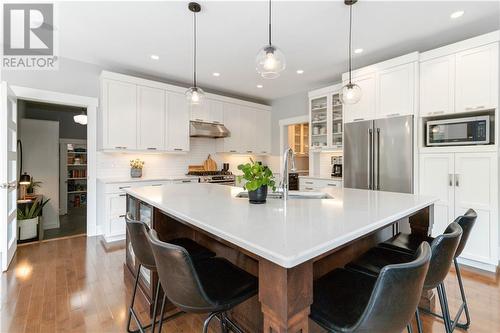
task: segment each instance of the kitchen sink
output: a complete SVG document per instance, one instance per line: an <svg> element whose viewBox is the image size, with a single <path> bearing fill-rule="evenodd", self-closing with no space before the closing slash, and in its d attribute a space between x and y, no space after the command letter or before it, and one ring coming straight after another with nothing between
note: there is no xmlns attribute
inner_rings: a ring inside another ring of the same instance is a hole
<svg viewBox="0 0 500 333"><path fill-rule="evenodd" d="M333 199L333 197L329 194L317 191L289 191L288 195L288 199ZM268 192L267 199L282 199L282 192ZM248 198L248 191L237 193L236 197L241 198Z"/></svg>

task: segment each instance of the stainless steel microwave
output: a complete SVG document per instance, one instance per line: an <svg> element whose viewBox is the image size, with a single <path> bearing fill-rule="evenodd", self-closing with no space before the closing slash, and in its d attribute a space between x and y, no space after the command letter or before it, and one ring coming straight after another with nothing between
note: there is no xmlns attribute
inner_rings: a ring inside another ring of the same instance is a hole
<svg viewBox="0 0 500 333"><path fill-rule="evenodd" d="M490 116L478 116L476 117L472 117L449 119L436 120L428 121L426 124L426 146L441 146L464 145L469 145L490 144Z"/></svg>

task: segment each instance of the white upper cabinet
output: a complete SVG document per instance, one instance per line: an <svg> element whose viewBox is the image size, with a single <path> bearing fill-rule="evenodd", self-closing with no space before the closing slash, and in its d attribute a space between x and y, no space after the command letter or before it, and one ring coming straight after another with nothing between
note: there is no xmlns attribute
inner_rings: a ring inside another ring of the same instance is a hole
<svg viewBox="0 0 500 333"><path fill-rule="evenodd" d="M102 143L102 149L122 150L137 149L137 86L134 84L111 80L104 80L102 95L103 100L101 104L102 120L103 124Z"/></svg>
<svg viewBox="0 0 500 333"><path fill-rule="evenodd" d="M455 56L445 56L425 61L420 64L420 115L425 116L436 115L454 112L455 82Z"/></svg>
<svg viewBox="0 0 500 333"><path fill-rule="evenodd" d="M235 104L229 103L224 103L223 110L224 124L231 134L227 137L222 139L217 139L217 151L222 152L237 153L241 151L241 125L240 110L241 106Z"/></svg>
<svg viewBox="0 0 500 333"><path fill-rule="evenodd" d="M189 151L190 146L189 133L189 128L190 110L185 98L184 94L172 92L168 92L166 98L167 102L166 133L166 151L183 152Z"/></svg>
<svg viewBox="0 0 500 333"><path fill-rule="evenodd" d="M376 118L380 118L387 117L414 114L415 80L415 63L410 63L397 66L387 69L378 72L378 85L377 83L378 92Z"/></svg>
<svg viewBox="0 0 500 333"><path fill-rule="evenodd" d="M241 146L239 151L243 153L247 153L252 154L257 153L257 112L253 108L247 107L242 107L240 115Z"/></svg>
<svg viewBox="0 0 500 333"><path fill-rule="evenodd" d="M460 52L456 54L456 112L465 112L495 108L498 103L498 43L494 43Z"/></svg>
<svg viewBox="0 0 500 333"><path fill-rule="evenodd" d="M199 105L194 105L190 106L190 120L195 121L201 121L208 122L209 118L209 110L208 103L209 105L209 100L205 98L205 100Z"/></svg>
<svg viewBox="0 0 500 333"><path fill-rule="evenodd" d="M208 111L209 121L215 123L223 123L224 119L224 111L223 102L218 101L214 100L209 100L208 107Z"/></svg>
<svg viewBox="0 0 500 333"><path fill-rule="evenodd" d="M258 130L256 134L257 138L257 142L256 153L259 154L271 154L271 112L265 111L256 111L256 122Z"/></svg>
<svg viewBox="0 0 500 333"><path fill-rule="evenodd" d="M375 118L376 102L376 74L375 73L357 77L352 79L352 82L357 84L361 88L362 94L361 100L358 103L349 105L347 104L344 105L344 116L345 122L349 122L374 119Z"/></svg>
<svg viewBox="0 0 500 333"><path fill-rule="evenodd" d="M161 89L146 87L142 86L138 86L137 90L138 94L138 146L137 148L141 150L152 150L152 151L164 149L165 143L165 128L166 106L165 90Z"/></svg>

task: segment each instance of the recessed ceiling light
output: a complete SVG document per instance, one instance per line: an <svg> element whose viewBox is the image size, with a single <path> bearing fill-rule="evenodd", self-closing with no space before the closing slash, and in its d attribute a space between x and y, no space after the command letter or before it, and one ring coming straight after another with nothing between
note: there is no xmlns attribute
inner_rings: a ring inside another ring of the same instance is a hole
<svg viewBox="0 0 500 333"><path fill-rule="evenodd" d="M217 77L221 76L220 75L220 73L216 72L215 72L211 74L214 76Z"/></svg>
<svg viewBox="0 0 500 333"><path fill-rule="evenodd" d="M255 86L260 89L261 88L263 88L263 85L259 84Z"/></svg>
<svg viewBox="0 0 500 333"><path fill-rule="evenodd" d="M464 12L465 11L461 10L459 11L453 12L450 16L450 18L455 19L460 17L463 16Z"/></svg>
<svg viewBox="0 0 500 333"><path fill-rule="evenodd" d="M295 72L298 74L303 74L304 72L304 70L300 69Z"/></svg>
<svg viewBox="0 0 500 333"><path fill-rule="evenodd" d="M362 48L358 48L354 50L355 55L356 54L359 54L363 52L364 50Z"/></svg>
<svg viewBox="0 0 500 333"><path fill-rule="evenodd" d="M153 54L150 56L152 60L159 60L159 56L154 54Z"/></svg>

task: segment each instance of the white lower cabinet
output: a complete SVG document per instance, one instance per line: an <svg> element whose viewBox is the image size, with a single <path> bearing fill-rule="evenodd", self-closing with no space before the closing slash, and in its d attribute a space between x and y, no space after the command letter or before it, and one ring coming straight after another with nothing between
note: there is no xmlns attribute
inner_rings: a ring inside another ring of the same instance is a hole
<svg viewBox="0 0 500 333"><path fill-rule="evenodd" d="M124 190L131 187L148 186L159 186L171 183L187 183L198 182L198 178L191 178L193 179L176 180L148 181L139 181L131 183L106 183L99 180L97 187L98 205L97 209L98 225L100 226L104 239L108 243L125 239L126 229L125 215L127 211L126 194Z"/></svg>
<svg viewBox="0 0 500 333"><path fill-rule="evenodd" d="M434 213L434 222L432 234L436 236L443 233L448 224L471 208L477 212L478 217L462 255L463 258L488 265L496 265L498 261L498 227L497 223L498 195L497 153L429 153L420 155L420 193L424 195L432 195L438 197L439 201L435 204Z"/></svg>
<svg viewBox="0 0 500 333"><path fill-rule="evenodd" d="M331 187L332 188L341 188L342 186L342 181L340 180L335 180L308 178L299 177L299 190L302 191L321 191L322 189Z"/></svg>

